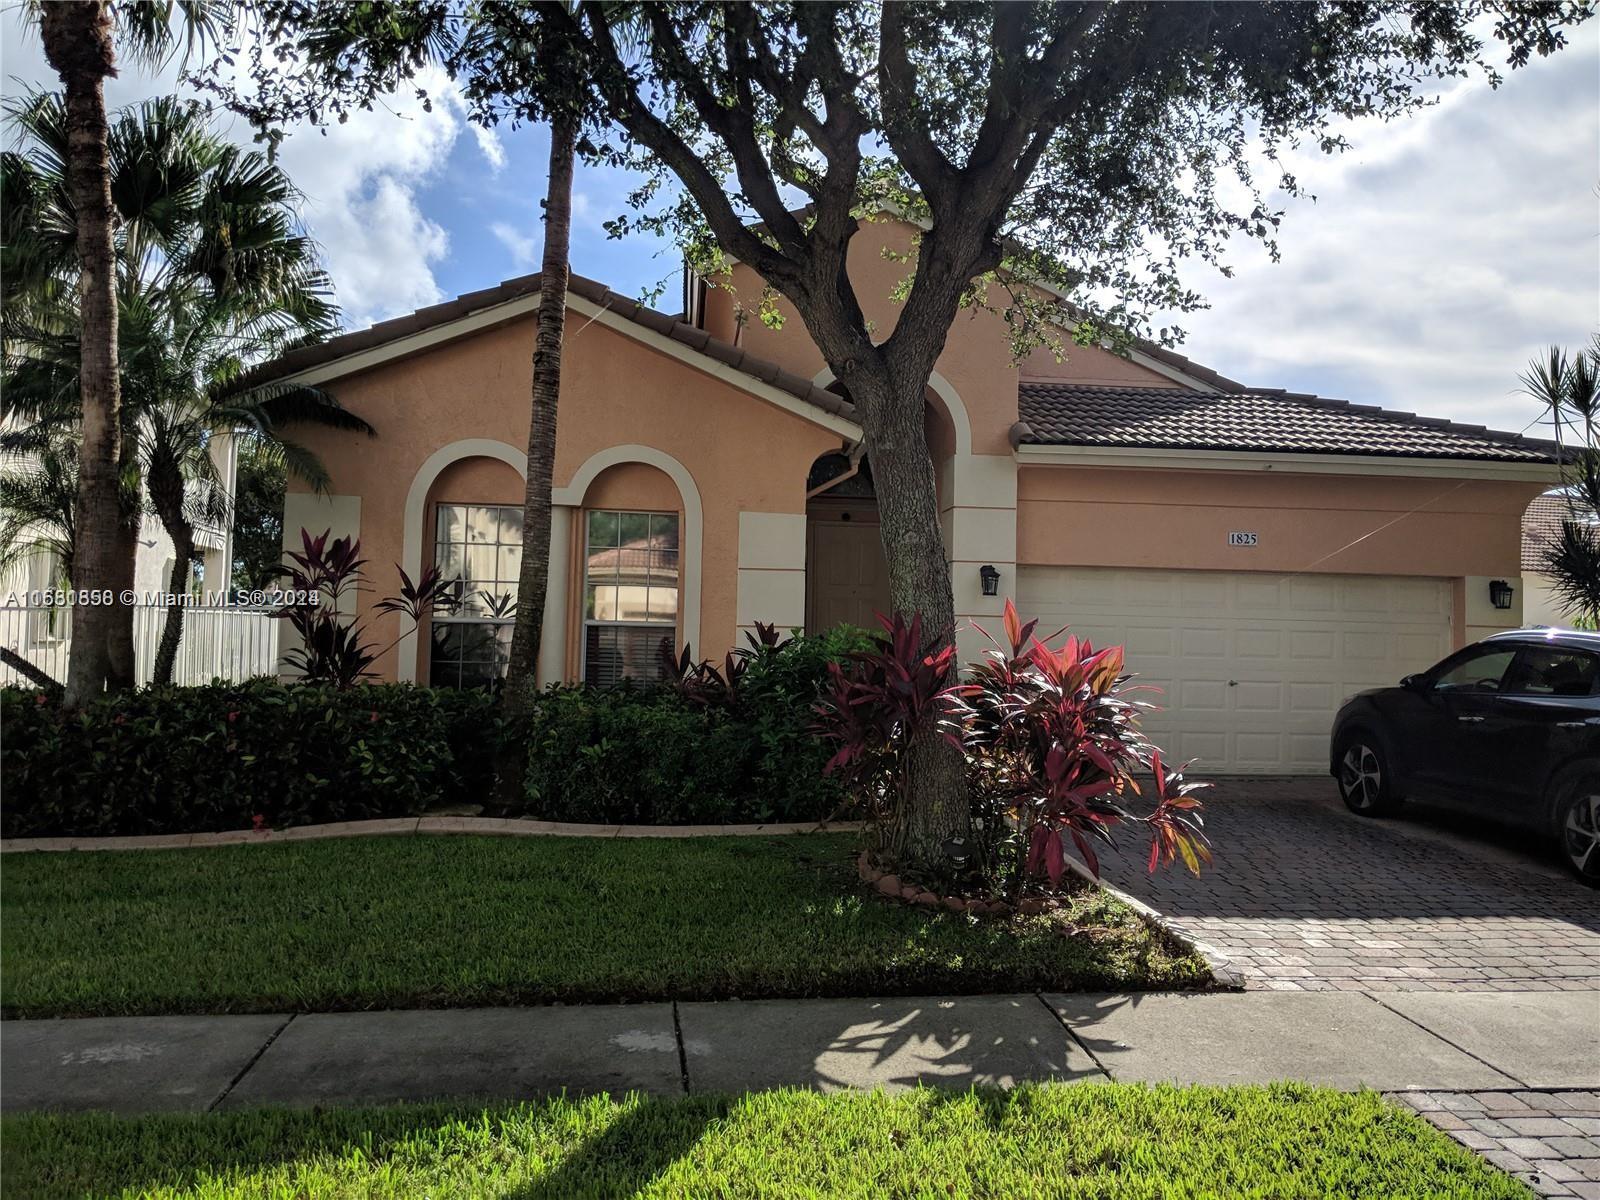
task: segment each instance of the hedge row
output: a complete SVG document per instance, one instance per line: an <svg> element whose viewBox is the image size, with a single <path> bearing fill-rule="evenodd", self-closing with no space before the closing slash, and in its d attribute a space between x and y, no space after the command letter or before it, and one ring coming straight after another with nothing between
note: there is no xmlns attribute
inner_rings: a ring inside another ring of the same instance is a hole
<svg viewBox="0 0 1600 1200"><path fill-rule="evenodd" d="M0 830L5 837L180 833L416 815L440 803L491 803L495 756L502 737L527 746L523 800L505 815L611 823L706 823L801 820L829 815L843 797L820 773L827 754L807 730L812 704L828 661L861 644L856 631L802 639L750 668L731 703L696 704L667 687L555 687L544 692L525 725L506 729L487 693L386 684L340 689L267 681L149 689L102 699L72 714L37 692L0 689L0 777L4 793Z"/></svg>

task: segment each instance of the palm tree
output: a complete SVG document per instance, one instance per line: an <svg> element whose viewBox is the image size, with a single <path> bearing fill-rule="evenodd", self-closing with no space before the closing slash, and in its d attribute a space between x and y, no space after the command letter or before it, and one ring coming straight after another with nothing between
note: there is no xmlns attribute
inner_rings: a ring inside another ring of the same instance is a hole
<svg viewBox="0 0 1600 1200"><path fill-rule="evenodd" d="M214 435L240 430L281 441L286 463L319 488L327 483L319 463L281 434L286 422L311 421L370 432L370 427L319 390L278 386L236 393L248 362L330 334L338 326L328 280L294 215L298 194L282 171L259 153L241 150L214 133L202 108L169 97L153 100L119 113L110 134L111 185L121 220L116 239L123 461L145 490L176 551L169 590L187 592L198 521L223 519L226 505L209 452ZM7 154L3 169L8 193L32 203L15 257L29 269L24 277L8 277L4 328L8 402L30 420L32 435L76 422L72 404L83 336L58 283L71 266L72 209L62 203L63 122L58 98L34 94L10 114L27 141L24 151ZM155 665L155 681L169 680L184 618L181 606L169 606ZM80 548L74 564L83 588Z"/></svg>
<svg viewBox="0 0 1600 1200"><path fill-rule="evenodd" d="M1544 562L1563 610L1594 627L1600 627L1600 335L1585 350L1569 356L1563 349L1552 346L1543 359L1534 360L1521 379L1525 391L1544 405L1561 448L1562 495L1567 507L1557 538L1543 548Z"/></svg>
<svg viewBox="0 0 1600 1200"><path fill-rule="evenodd" d="M158 59L174 47L173 18L179 19L187 50L209 39L217 29L224 6L197 0L161 0L114 6L107 0L52 0L27 6L38 22L46 57L64 88L61 175L72 221L75 287L81 328L78 388L80 438L77 549L78 586L118 594L131 582L133 545L119 503L120 481L128 465L120 443L123 428L118 363L118 309L115 273L116 210L113 203L108 125L103 80L117 73L115 33L135 58ZM66 702L75 705L102 690L115 674L123 684L131 679L131 612L120 605L84 605L77 618L66 687Z"/></svg>
<svg viewBox="0 0 1600 1200"><path fill-rule="evenodd" d="M523 547L510 655L502 701L511 716L522 708L539 653L548 580L552 509L551 494L555 454L568 279L574 163L577 125L569 116L552 121L539 304L534 355L522 541Z"/></svg>

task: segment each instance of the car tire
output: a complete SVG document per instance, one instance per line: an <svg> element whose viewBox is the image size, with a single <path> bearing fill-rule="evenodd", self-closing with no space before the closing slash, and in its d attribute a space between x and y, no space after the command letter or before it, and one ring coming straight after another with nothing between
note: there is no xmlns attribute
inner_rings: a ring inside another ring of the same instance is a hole
<svg viewBox="0 0 1600 1200"><path fill-rule="evenodd" d="M1342 799L1351 811L1366 818L1390 815L1398 809L1400 802L1386 758L1378 741L1364 731L1354 730L1342 736L1335 756L1336 770L1335 776Z"/></svg>
<svg viewBox="0 0 1600 1200"><path fill-rule="evenodd" d="M1563 859L1580 880L1592 886L1600 887L1600 768L1587 768L1562 777L1556 788L1555 817L1556 835Z"/></svg>

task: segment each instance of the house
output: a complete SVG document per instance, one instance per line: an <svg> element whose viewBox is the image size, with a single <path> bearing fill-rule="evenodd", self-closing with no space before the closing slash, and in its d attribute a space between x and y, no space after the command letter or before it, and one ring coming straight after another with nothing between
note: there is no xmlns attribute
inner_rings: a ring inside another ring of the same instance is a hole
<svg viewBox="0 0 1600 1200"><path fill-rule="evenodd" d="M206 603L189 609L175 667L175 681L201 684L216 676L241 677L262 672L277 656L277 624L260 615L229 612L213 598L227 592L233 563L232 528L227 522L199 521L195 524L196 567L194 589ZM16 531L0 573L0 645L14 651L55 680L65 680L71 649L71 607L53 603L51 595L68 589L55 526L39 522ZM138 602L134 605L133 628L136 676L140 682L149 682L166 614L158 598L168 592L177 551L160 522L148 510L142 517L135 548L133 588ZM210 444L219 484L231 494L237 470L237 448L233 438L219 435ZM19 451L0 458L0 471L12 478L29 476L37 469L37 458ZM0 665L0 685L26 682L9 666Z"/></svg>
<svg viewBox="0 0 1600 1200"><path fill-rule="evenodd" d="M1557 490L1542 494L1534 499L1524 514L1522 528L1521 578L1524 596L1523 615L1526 624L1571 627L1574 617L1564 611L1559 601L1545 561L1546 549L1560 540L1562 520L1570 515L1568 500Z"/></svg>
<svg viewBox="0 0 1600 1200"><path fill-rule="evenodd" d="M1065 362L1042 350L1013 365L1002 317L981 309L959 316L928 386L927 426L960 622L995 622L1007 595L1046 629L1065 624L1097 643L1125 642L1131 668L1166 693L1146 727L1173 756L1199 759L1207 772L1324 772L1330 716L1349 692L1394 681L1481 634L1520 624L1521 611L1491 602L1491 582L1518 578L1522 512L1555 479L1551 445L1437 419L1242 385L1169 351L1141 343L1127 358L1099 348L1074 349ZM553 501L552 564L539 673L544 681L652 675L661 642L691 643L697 656L718 656L758 620L814 630L840 620L868 623L887 595L870 470L852 408L788 304L781 327L745 320L739 303L762 292L752 271L738 264L720 287L690 277L682 319L655 312L581 277L571 282ZM308 429L304 438L333 476L327 496L292 487L285 504L286 541L305 529L360 537L372 579L356 601L383 653L375 666L383 678L472 685L493 676L509 636L507 620L480 601L412 636L371 606L398 577L434 562L488 596L514 589L538 279L530 275L282 356L250 377L321 385L376 427L375 437ZM852 244L851 273L879 328L894 324L893 291L912 230L888 220L865 225ZM963 628L962 650L977 654L982 639ZM981 585L986 569L999 573L993 595Z"/></svg>

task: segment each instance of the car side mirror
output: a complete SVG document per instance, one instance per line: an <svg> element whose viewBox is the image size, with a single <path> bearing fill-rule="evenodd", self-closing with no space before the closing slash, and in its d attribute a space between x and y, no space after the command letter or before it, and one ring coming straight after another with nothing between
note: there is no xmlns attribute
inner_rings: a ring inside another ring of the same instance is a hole
<svg viewBox="0 0 1600 1200"><path fill-rule="evenodd" d="M1420 691L1424 690L1425 682L1423 677L1419 674L1411 674L1404 677L1400 680L1400 686L1408 690L1415 691Z"/></svg>

